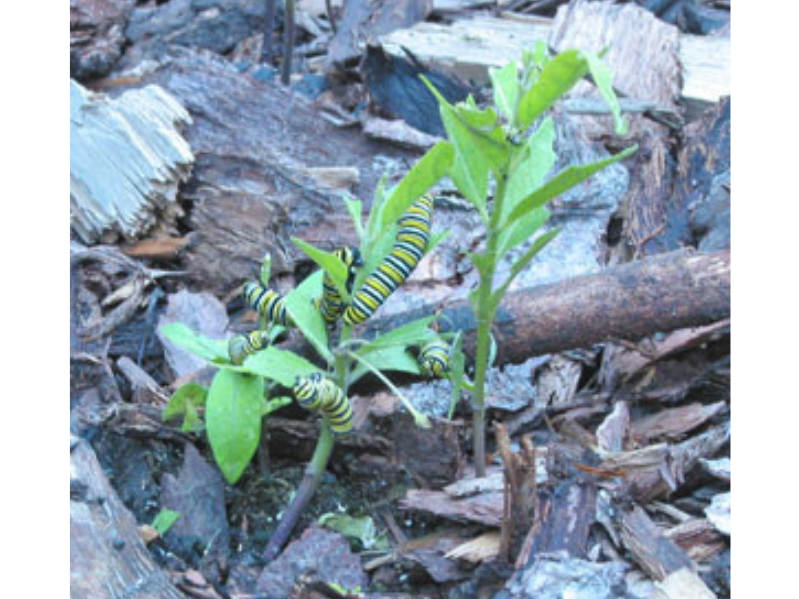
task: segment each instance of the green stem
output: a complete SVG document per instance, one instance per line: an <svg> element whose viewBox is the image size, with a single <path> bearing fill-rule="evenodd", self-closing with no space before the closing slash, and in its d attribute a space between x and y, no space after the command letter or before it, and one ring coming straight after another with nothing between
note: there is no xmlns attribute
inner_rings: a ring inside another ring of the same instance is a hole
<svg viewBox="0 0 799 599"><path fill-rule="evenodd" d="M473 398L474 402L473 425L475 471L477 477L485 476L486 467L485 434L485 384L489 361L491 340L490 333L494 315L490 302L496 265L496 254L499 237L499 221L501 217L506 183L504 173L496 178L497 182L486 244L487 267L481 273L481 279L478 287L477 312L477 341Z"/></svg>
<svg viewBox="0 0 799 599"><path fill-rule="evenodd" d="M288 539L301 514L313 497L318 487L332 453L335 443L335 439L328 421L323 418L321 431L312 457L308 464L296 494L270 539L264 554L264 559L267 563L277 557ZM336 381L340 388L347 393L347 375L348 367L346 356L337 354L335 359ZM341 342L345 343L349 340L351 329L345 326L341 335Z"/></svg>

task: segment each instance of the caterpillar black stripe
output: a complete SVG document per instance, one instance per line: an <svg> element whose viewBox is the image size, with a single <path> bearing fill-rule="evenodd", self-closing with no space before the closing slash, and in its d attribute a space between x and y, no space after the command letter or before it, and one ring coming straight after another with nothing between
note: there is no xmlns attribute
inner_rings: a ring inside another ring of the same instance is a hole
<svg viewBox="0 0 799 599"><path fill-rule="evenodd" d="M345 309L345 304L334 283L326 271L323 281L323 296L314 300L314 306L320 312L327 325L328 329L334 329L337 321ZM354 247L344 247L333 252L347 267L348 276L346 282L346 288L351 294L357 267L363 266L363 261L359 250Z"/></svg>
<svg viewBox="0 0 799 599"><path fill-rule="evenodd" d="M446 342L438 338L424 345L420 351L418 358L421 371L426 376L431 377L446 378L451 370L450 353L450 347Z"/></svg>
<svg viewBox="0 0 799 599"><path fill-rule="evenodd" d="M350 326L363 322L369 318L382 304L411 274L423 256L428 242L434 201L430 196L424 195L413 204L398 222L400 228L391 252L368 278L353 299L352 303L344 312L344 322Z"/></svg>
<svg viewBox="0 0 799 599"><path fill-rule="evenodd" d="M246 334L240 334L233 337L229 340L228 347L228 351L231 363L238 365L242 364L247 356L251 355L267 346L269 339L268 332L260 330L256 330Z"/></svg>
<svg viewBox="0 0 799 599"><path fill-rule="evenodd" d="M343 390L330 380L326 378L318 371L307 376L298 376L293 387L293 394L301 406L309 410L321 412L330 425L335 436L339 438L348 435L353 427L353 415L350 403Z"/></svg>
<svg viewBox="0 0 799 599"><path fill-rule="evenodd" d="M288 327L295 326L285 307L285 299L278 293L266 287L262 283L251 281L245 286L244 295L247 304L261 315L265 317L270 323L278 324Z"/></svg>

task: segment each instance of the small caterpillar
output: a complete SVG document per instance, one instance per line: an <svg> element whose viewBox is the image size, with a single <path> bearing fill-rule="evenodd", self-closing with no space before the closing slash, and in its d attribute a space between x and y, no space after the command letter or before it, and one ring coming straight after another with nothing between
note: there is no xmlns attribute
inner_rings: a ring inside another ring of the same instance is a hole
<svg viewBox="0 0 799 599"><path fill-rule="evenodd" d="M440 338L436 338L423 346L420 351L418 358L421 371L426 376L431 377L446 378L451 369L450 354L450 346Z"/></svg>
<svg viewBox="0 0 799 599"><path fill-rule="evenodd" d="M314 299L314 306L319 311L326 323L329 330L334 329L337 321L345 309L345 304L334 283L326 271L323 281L323 297ZM357 267L363 266L363 261L359 250L354 247L345 247L337 250L333 253L347 266L348 275L346 283L347 290L351 293L356 273L355 271Z"/></svg>
<svg viewBox="0 0 799 599"><path fill-rule="evenodd" d="M244 295L247 304L265 318L271 323L279 324L286 327L295 326L286 309L285 300L280 294L266 287L262 283L251 281L245 286Z"/></svg>
<svg viewBox="0 0 799 599"><path fill-rule="evenodd" d="M413 271L423 256L428 244L434 201L430 195L424 195L416 201L398 221L400 228L391 252L368 278L353 299L352 304L345 310L343 318L346 324L352 326L368 319L399 286L403 284Z"/></svg>
<svg viewBox="0 0 799 599"><path fill-rule="evenodd" d="M344 392L334 383L319 372L315 372L307 376L298 376L293 387L293 394L302 407L314 411L320 411L329 423L334 434L338 438L344 437L350 433L353 427L353 414L350 403Z"/></svg>
<svg viewBox="0 0 799 599"><path fill-rule="evenodd" d="M248 356L264 348L268 344L269 338L267 331L256 330L246 334L240 334L233 337L229 340L228 347L228 352L231 362L235 365L241 365Z"/></svg>

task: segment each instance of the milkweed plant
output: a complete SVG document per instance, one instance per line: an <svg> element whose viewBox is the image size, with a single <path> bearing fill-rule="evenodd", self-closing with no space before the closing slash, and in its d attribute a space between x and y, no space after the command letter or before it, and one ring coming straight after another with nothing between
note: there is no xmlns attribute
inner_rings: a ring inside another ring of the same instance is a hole
<svg viewBox="0 0 799 599"><path fill-rule="evenodd" d="M403 403L420 427L430 427L427 416L415 409L384 373L391 371L448 378L453 382L450 417L463 390L472 398L475 475L485 475L485 382L492 355L491 327L500 304L511 283L560 231L543 228L550 215L545 204L605 167L630 155L635 147L598 162L568 168L547 179L556 161L554 121L544 114L589 72L612 113L619 135L625 128L611 83L612 74L596 54L569 49L551 58L543 42L523 53L520 61L489 71L494 104L480 109L472 96L453 106L425 79L438 101L447 139L434 145L394 188L386 189L384 180L378 184L371 209L364 223L361 201L346 197L345 205L354 223L360 246L328 252L293 237L292 242L320 268L283 297L269 288L270 262L266 256L258 279L245 286L245 299L260 315L260 328L227 341L206 338L177 322L161 328L165 337L205 359L218 369L209 388L192 383L178 389L163 413L166 419L183 415L185 430L205 430L215 459L229 484L237 482L259 447L262 419L293 400L322 416L321 434L299 491L270 542L274 554L289 533L298 511L309 501L325 469L336 439L351 433L351 417L347 389L368 373L380 378ZM447 236L434 233L434 199L428 191L446 176L477 211L485 231L484 247L467 255L479 273L479 285L469 294L477 325L473 374L464 374L466 360L459 332L438 333L433 314L371 338L354 334L404 282L421 259ZM285 327L295 327L316 352L321 368L302 356L273 345ZM532 239L530 247L513 263L506 280L496 281L496 266L510 250ZM204 405L204 424L197 408Z"/></svg>

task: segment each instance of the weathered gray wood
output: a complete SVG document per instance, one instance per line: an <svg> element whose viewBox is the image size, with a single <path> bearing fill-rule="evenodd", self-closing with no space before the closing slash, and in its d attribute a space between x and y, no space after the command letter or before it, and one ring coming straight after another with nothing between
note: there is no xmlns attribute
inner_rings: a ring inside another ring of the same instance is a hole
<svg viewBox="0 0 799 599"><path fill-rule="evenodd" d="M522 49L527 48L537 41L549 41L553 20L548 18L513 14L498 18L481 16L457 21L449 26L424 21L411 28L398 30L381 37L380 42L388 54L404 56L404 46L423 62L479 83L488 83L488 67L500 67L512 59L518 59ZM730 64L729 39L680 35L678 53L683 69L682 99L693 106L707 106L730 94Z"/></svg>
<svg viewBox="0 0 799 599"><path fill-rule="evenodd" d="M174 587L167 576L153 561L138 531L135 519L122 503L107 479L91 447L82 440L74 446L71 452L70 527L70 596L74 599L181 599L185 596Z"/></svg>
<svg viewBox="0 0 799 599"><path fill-rule="evenodd" d="M129 91L114 99L88 91L71 79L70 84L70 196L71 226L85 243L97 242L107 233L116 232L128 240L147 231L156 221L157 213L175 202L178 184L187 179L194 160L189 144L180 136L179 128L191 121L189 115L172 96L156 85Z"/></svg>

